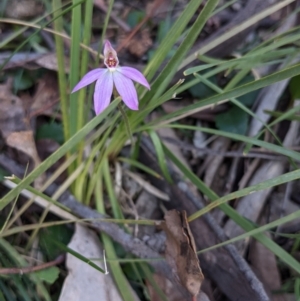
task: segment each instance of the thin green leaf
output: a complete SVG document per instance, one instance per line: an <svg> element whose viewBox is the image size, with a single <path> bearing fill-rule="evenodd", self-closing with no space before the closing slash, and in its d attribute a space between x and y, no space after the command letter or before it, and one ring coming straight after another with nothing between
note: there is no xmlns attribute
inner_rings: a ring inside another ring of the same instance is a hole
<svg viewBox="0 0 300 301"><path fill-rule="evenodd" d="M151 131L148 131L150 137L153 143L158 158L158 162L161 170L166 180L170 183L172 183L172 179L169 173L167 166L166 158L164 153L163 149L159 136L154 131L150 130Z"/></svg>
<svg viewBox="0 0 300 301"><path fill-rule="evenodd" d="M156 172L150 168L139 162L135 160L123 157L119 157L118 160L125 163L130 164L130 165L135 167L157 178L162 178L161 175Z"/></svg>
<svg viewBox="0 0 300 301"><path fill-rule="evenodd" d="M104 274L106 272L98 266L98 265L93 262L88 258L87 258L79 253L71 249L60 242L53 240L52 240L55 245L57 245L58 248L65 252L69 253L75 257L89 265L98 271Z"/></svg>
<svg viewBox="0 0 300 301"><path fill-rule="evenodd" d="M160 74L156 79L152 85L151 90L146 95L143 99L143 103L150 101L150 105L157 100L155 99L160 96L167 87L173 76L176 72L181 62L188 51L191 48L205 24L212 12L220 0L208 0L205 5L201 12L192 26L183 42L179 47L174 55Z"/></svg>
<svg viewBox="0 0 300 301"><path fill-rule="evenodd" d="M270 150L277 153L281 154L294 159L300 161L300 153L297 152L286 148L281 146L276 145L260 140L258 140L254 138L241 135L212 129L194 126L182 125L177 124L174 124L170 125L166 125L163 127L176 128L183 129L196 130L215 135L226 137L235 140L253 144ZM158 126L155 128L159 128L164 126Z"/></svg>
<svg viewBox="0 0 300 301"><path fill-rule="evenodd" d="M217 95L208 98L191 105L187 106L182 109L180 109L175 112L156 119L149 123L151 125L156 125L159 123L169 123L183 118L200 111L203 110L203 107L209 106L225 100L228 101L229 98L236 98L243 95L270 85L277 82L287 79L300 74L300 63L293 66L277 72L267 76L255 81L239 86L236 88L229 90Z"/></svg>
<svg viewBox="0 0 300 301"><path fill-rule="evenodd" d="M82 9L80 0L72 0L74 7L72 10L71 36L72 38L71 42L70 55L70 87L72 88L79 82L80 56L81 18L81 13ZM63 120L64 123L70 123L70 136L72 136L76 133L78 125L77 126L78 120L78 115L80 112L80 115L84 114L84 110L78 112L79 107L78 104L79 99L76 94L70 94L70 112L67 116L63 115L69 120ZM64 69L65 65L62 65Z"/></svg>
<svg viewBox="0 0 300 301"><path fill-rule="evenodd" d="M190 216L189 215L188 221L192 221L197 218L217 207L232 200L237 199L255 192L267 189L276 186L295 180L300 178L300 170L296 170L268 180L264 181L260 183L243 189L238 191L233 192L219 199L208 205L204 208L194 213ZM300 212L299 210L298 215Z"/></svg>
<svg viewBox="0 0 300 301"><path fill-rule="evenodd" d="M189 22L191 18L192 18L202 2L202 0L191 0L188 4L180 16L174 24L164 40L162 42L145 69L144 73L150 81L151 80L162 63L167 56L169 52L178 39Z"/></svg>

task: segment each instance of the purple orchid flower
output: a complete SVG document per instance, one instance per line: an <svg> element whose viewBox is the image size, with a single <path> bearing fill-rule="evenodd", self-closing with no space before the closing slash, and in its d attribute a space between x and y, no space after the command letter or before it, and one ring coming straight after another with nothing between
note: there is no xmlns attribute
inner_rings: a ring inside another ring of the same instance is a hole
<svg viewBox="0 0 300 301"><path fill-rule="evenodd" d="M128 67L123 67L119 66L119 62L116 51L114 50L109 41L105 41L104 46L104 63L107 68L97 68L87 73L78 83L73 89L71 93L75 92L84 87L96 81L94 96L94 106L96 114L99 114L109 105L114 86L125 104L132 110L138 110L138 97L133 82L134 81L144 86L150 90L150 86L143 74L134 68Z"/></svg>

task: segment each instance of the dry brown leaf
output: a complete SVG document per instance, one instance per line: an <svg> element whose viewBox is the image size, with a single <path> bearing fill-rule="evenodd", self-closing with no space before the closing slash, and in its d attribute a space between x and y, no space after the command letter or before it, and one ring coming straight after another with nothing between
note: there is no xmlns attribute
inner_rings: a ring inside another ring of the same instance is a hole
<svg viewBox="0 0 300 301"><path fill-rule="evenodd" d="M56 77L52 74L51 73L47 73L46 75L41 78L38 82L38 85L37 90L34 96L34 100L32 105L31 108L31 116L34 115L38 115L42 114L47 115L52 115L53 113L53 109L55 104L58 103L59 97L58 86Z"/></svg>
<svg viewBox="0 0 300 301"><path fill-rule="evenodd" d="M33 0L11 0L6 2L8 3L7 4L5 12L5 16L10 18L19 19L29 18L37 16L41 14L44 10L43 5L41 1Z"/></svg>
<svg viewBox="0 0 300 301"><path fill-rule="evenodd" d="M158 20L163 20L161 19L166 18L169 11L170 5L172 5L172 1L170 0L160 0L158 1L150 1L146 4L146 8L145 10L147 15L149 15L153 17L155 17L159 16Z"/></svg>
<svg viewBox="0 0 300 301"><path fill-rule="evenodd" d="M5 84L0 85L0 130L5 137L12 132L26 129L26 126L24 122L25 114L22 102L20 98L12 94L11 90L13 81L10 77Z"/></svg>
<svg viewBox="0 0 300 301"><path fill-rule="evenodd" d="M138 57L141 57L149 50L153 43L150 33L149 29L146 28L142 30L133 37L131 41L128 45L128 49L130 53Z"/></svg>
<svg viewBox="0 0 300 301"><path fill-rule="evenodd" d="M40 160L37 152L33 135L33 131L22 131L18 132L14 132L8 135L6 139L6 143L10 146L19 150L23 152L29 156L33 161L35 165L35 167L39 165L41 161Z"/></svg>
<svg viewBox="0 0 300 301"><path fill-rule="evenodd" d="M55 71L58 71L58 67L57 58L55 53L49 53L44 56L39 58L35 60L35 63L47 69ZM70 72L70 66L69 59L65 57L64 59L65 63L65 72L68 73Z"/></svg>
<svg viewBox="0 0 300 301"><path fill-rule="evenodd" d="M201 284L204 279L199 263L198 257L196 253L196 248L193 236L190 230L185 211L170 210L166 213L164 219L166 220L162 223L162 227L166 233L167 238L166 243L166 250L165 252L166 258L172 269L175 279L194 297L198 295L200 290Z"/></svg>

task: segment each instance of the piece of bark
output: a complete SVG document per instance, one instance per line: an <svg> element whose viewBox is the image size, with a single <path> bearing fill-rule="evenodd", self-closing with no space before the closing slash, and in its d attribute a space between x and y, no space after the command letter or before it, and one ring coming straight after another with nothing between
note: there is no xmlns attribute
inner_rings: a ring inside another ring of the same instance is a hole
<svg viewBox="0 0 300 301"><path fill-rule="evenodd" d="M10 146L21 151L27 155L33 160L34 164L35 168L36 167L41 163L41 161L37 152L37 151L34 139L34 135L32 130L28 130L30 131L11 132L6 138L6 144Z"/></svg>
<svg viewBox="0 0 300 301"><path fill-rule="evenodd" d="M43 77L38 80L38 84L34 95L33 102L30 108L30 116L44 115L53 116L54 113L57 114L55 111L55 104L58 104L59 98L59 92L57 80L55 76L52 73L48 72Z"/></svg>
<svg viewBox="0 0 300 301"><path fill-rule="evenodd" d="M192 297L196 297L199 293L202 282L204 279L196 252L196 248L193 236L189 227L187 220L186 212L184 211L180 212L176 210L171 210L166 213L164 219L165 221L161 223L161 226L165 232L167 237L166 242L166 248L165 252L167 261L171 267L171 268L176 280L184 287L188 290Z"/></svg>

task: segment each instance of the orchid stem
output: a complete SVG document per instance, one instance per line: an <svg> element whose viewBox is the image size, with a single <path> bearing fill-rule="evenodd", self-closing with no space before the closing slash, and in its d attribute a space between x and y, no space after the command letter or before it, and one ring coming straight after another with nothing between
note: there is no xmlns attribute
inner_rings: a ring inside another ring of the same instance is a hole
<svg viewBox="0 0 300 301"><path fill-rule="evenodd" d="M124 120L125 125L126 129L128 135L130 140L131 140L131 144L133 147L134 143L134 142L132 134L128 120L127 116L123 108L121 102L120 104L119 102L118 107Z"/></svg>

